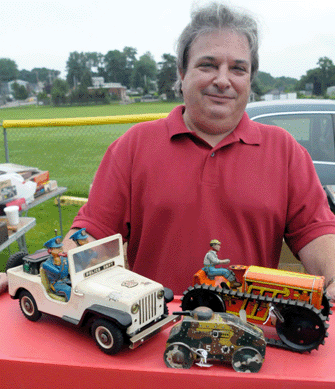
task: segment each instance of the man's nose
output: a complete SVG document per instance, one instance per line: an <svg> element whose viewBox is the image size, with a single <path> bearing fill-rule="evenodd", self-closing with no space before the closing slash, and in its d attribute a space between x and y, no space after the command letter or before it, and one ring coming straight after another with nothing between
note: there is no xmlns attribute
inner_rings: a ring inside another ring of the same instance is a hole
<svg viewBox="0 0 335 389"><path fill-rule="evenodd" d="M225 89L231 85L230 79L229 76L229 69L227 68L228 67L223 65L219 67L214 82L220 89Z"/></svg>

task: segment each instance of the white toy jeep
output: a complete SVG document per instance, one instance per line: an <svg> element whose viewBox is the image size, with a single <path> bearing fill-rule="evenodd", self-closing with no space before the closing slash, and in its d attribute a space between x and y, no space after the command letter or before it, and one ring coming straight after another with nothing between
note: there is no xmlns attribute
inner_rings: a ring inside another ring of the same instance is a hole
<svg viewBox="0 0 335 389"><path fill-rule="evenodd" d="M19 299L22 312L30 321L37 321L43 313L57 316L78 326L90 325L92 335L100 349L108 354L116 354L121 348L124 343L128 343L130 348L135 348L172 322L177 320L177 316L167 316L166 303L173 299L173 292L158 283L125 269L122 239L120 233L109 237L95 241L71 250L67 253L68 257L69 274L71 282L71 296L67 303L64 298L53 293L41 264L50 257L46 249L42 249L31 255L22 255L19 260L22 265L7 268L9 294L15 299ZM81 268L85 256L92 259L85 269ZM15 260L11 262L11 266L18 261L18 255Z"/></svg>

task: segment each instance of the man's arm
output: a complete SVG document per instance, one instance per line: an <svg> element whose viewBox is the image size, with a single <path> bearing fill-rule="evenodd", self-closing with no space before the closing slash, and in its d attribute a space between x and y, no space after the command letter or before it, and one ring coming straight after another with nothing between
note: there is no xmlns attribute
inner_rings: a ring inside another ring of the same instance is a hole
<svg viewBox="0 0 335 389"><path fill-rule="evenodd" d="M301 261L305 267L308 273L318 275L324 276L326 284L330 283L327 289L327 293L331 299L335 301L335 282L331 282L335 274L335 234L329 234L318 237L310 242L300 250L298 254Z"/></svg>

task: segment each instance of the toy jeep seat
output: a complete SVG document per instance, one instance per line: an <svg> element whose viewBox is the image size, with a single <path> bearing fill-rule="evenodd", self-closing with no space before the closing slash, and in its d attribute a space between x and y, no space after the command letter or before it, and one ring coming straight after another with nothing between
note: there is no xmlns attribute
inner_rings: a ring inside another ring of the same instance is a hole
<svg viewBox="0 0 335 389"><path fill-rule="evenodd" d="M43 268L44 267L40 267L40 272L42 285L44 286L48 295L52 298L56 300L66 302L66 300L65 296L62 296L58 295L51 290L50 283L45 271Z"/></svg>

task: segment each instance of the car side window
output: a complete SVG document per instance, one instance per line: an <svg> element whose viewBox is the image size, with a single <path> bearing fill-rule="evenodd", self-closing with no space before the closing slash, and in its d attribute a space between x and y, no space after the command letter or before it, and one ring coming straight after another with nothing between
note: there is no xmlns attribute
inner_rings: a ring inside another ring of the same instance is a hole
<svg viewBox="0 0 335 389"><path fill-rule="evenodd" d="M335 161L334 144L334 138L333 123L331 114L309 114L290 114L265 116L256 118L254 120L261 123L279 126L287 130L301 145L305 147L312 157L313 161Z"/></svg>

